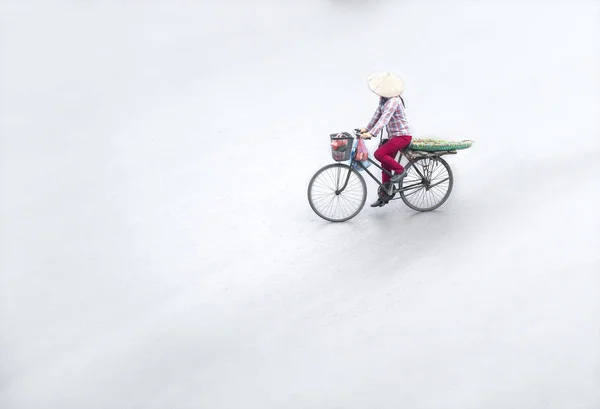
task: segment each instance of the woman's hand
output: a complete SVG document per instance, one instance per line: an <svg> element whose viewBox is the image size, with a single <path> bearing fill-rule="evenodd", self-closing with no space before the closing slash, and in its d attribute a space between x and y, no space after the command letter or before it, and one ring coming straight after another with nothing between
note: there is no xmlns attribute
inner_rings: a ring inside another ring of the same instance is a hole
<svg viewBox="0 0 600 409"><path fill-rule="evenodd" d="M361 128L359 129L361 134L366 133L367 133L367 129L365 128Z"/></svg>
<svg viewBox="0 0 600 409"><path fill-rule="evenodd" d="M363 139L370 139L374 136L370 133L366 132L364 133L363 133L359 136Z"/></svg>

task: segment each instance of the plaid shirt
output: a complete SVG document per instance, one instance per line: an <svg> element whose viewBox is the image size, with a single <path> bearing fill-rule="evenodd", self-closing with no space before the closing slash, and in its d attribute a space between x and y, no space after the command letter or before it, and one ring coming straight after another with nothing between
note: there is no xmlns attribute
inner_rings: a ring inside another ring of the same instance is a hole
<svg viewBox="0 0 600 409"><path fill-rule="evenodd" d="M383 105L380 103L373 117L365 129L375 137L379 132L385 126L390 137L404 135L411 135L410 125L406 116L405 110L401 102L399 97L394 97L387 100Z"/></svg>

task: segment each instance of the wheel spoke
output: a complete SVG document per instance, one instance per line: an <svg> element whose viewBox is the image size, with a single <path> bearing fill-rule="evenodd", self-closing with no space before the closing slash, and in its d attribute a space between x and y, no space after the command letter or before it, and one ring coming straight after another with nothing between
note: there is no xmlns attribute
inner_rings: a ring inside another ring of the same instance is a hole
<svg viewBox="0 0 600 409"><path fill-rule="evenodd" d="M406 191L411 190L425 186L419 181L420 182L413 185L411 185L404 187L402 187L402 190Z"/></svg>
<svg viewBox="0 0 600 409"><path fill-rule="evenodd" d="M324 167L315 174L309 184L309 190L308 194L309 202L314 211L321 217L330 221L342 221L347 220L355 216L363 208L366 198L366 185L361 175L355 170L344 164L333 164ZM345 183L347 185L342 192L336 193Z"/></svg>
<svg viewBox="0 0 600 409"><path fill-rule="evenodd" d="M405 195L407 197L414 195L420 192L420 191L424 189L424 186L422 186L417 189L418 190L413 190L412 192Z"/></svg>
<svg viewBox="0 0 600 409"><path fill-rule="evenodd" d="M443 180L429 186L429 188L432 188L438 186L440 184L445 182L449 180L449 177L444 179Z"/></svg>
<svg viewBox="0 0 600 409"><path fill-rule="evenodd" d="M410 184L401 187L401 196L403 200L407 205L415 210L425 211L435 209L445 202L451 192L452 186L452 177L450 168L444 160L438 157L434 158L424 157L415 160L412 164L408 172L408 176L403 183L411 183L413 179L408 179L417 175L419 169L427 183L422 185L422 179L418 179L419 185L417 186Z"/></svg>

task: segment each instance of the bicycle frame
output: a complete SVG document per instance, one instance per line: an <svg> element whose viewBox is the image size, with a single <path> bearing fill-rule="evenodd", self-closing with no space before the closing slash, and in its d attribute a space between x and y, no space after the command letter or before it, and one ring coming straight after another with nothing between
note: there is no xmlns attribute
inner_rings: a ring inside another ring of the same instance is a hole
<svg viewBox="0 0 600 409"><path fill-rule="evenodd" d="M422 174L419 168L415 166L413 167L421 178L421 182L407 186L400 189L394 189L394 183L389 183L389 188L386 188L382 182L380 182L376 176L372 174L362 162L356 160L353 154L350 164L351 170L356 165L366 172L384 191L386 194L391 195L402 192L417 189L426 184L428 189L444 182L446 179L432 185L429 185L426 176ZM411 151L406 148L399 151L399 156L397 156L396 160L399 164L404 154L408 160L407 166L414 163L418 159L425 157L439 157L448 154L456 154L456 151L423 152L419 151ZM393 174L375 162L370 157L366 160L391 177ZM338 194L343 191L347 186L350 177L351 171L349 171L343 186L334 193ZM355 128L355 137L359 137L359 130ZM383 129L379 134L383 142Z"/></svg>
<svg viewBox="0 0 600 409"><path fill-rule="evenodd" d="M365 165L361 161L356 161L353 156L350 164L351 168L355 165L361 168L389 195L419 188L426 179L426 178L416 166L414 168L421 178L421 182L394 190L394 184L389 182L389 189L385 187L383 183L379 181L377 177L371 173ZM407 151L403 150L399 151L400 155L397 159L399 163L404 155L408 158L408 163L410 164L414 163L414 160L421 157L423 155L414 155L414 156ZM393 174L369 158L367 158L367 161L374 165L391 177ZM344 184L341 188L336 191L336 195L344 190L348 183L351 172L349 171Z"/></svg>

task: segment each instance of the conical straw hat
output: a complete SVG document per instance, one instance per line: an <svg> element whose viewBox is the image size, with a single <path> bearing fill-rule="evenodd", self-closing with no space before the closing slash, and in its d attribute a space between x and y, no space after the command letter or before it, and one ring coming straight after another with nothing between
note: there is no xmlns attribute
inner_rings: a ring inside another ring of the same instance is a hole
<svg viewBox="0 0 600 409"><path fill-rule="evenodd" d="M368 79L368 86L377 95L387 98L395 97L401 95L404 90L404 85L402 80L396 75L390 72L378 72L370 75Z"/></svg>

